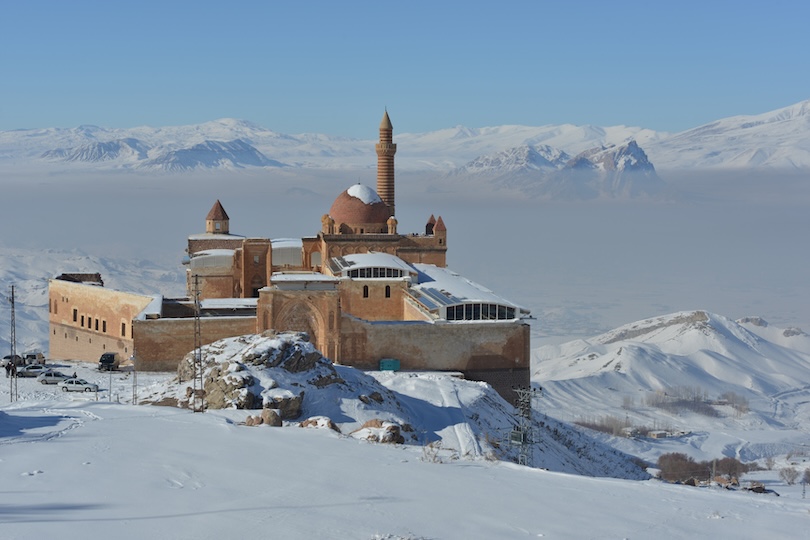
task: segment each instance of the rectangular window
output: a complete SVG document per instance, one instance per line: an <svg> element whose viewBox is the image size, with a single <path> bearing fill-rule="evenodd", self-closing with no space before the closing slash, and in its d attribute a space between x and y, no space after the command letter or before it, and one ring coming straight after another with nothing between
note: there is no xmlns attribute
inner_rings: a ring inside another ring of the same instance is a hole
<svg viewBox="0 0 810 540"><path fill-rule="evenodd" d="M97 318L95 321L95 331L98 331L99 329L99 322Z"/></svg>
<svg viewBox="0 0 810 540"><path fill-rule="evenodd" d="M258 265L260 261L260 256L255 254L253 258L254 264Z"/></svg>
<svg viewBox="0 0 810 540"><path fill-rule="evenodd" d="M78 318L78 313L76 308L74 308L73 311L73 322L77 322Z"/></svg>
<svg viewBox="0 0 810 540"><path fill-rule="evenodd" d="M122 322L121 325L121 335L122 337L126 337L126 323Z"/></svg>
<svg viewBox="0 0 810 540"><path fill-rule="evenodd" d="M103 322L102 320L102 332L105 333L107 332L107 324L105 319Z"/></svg>
<svg viewBox="0 0 810 540"><path fill-rule="evenodd" d="M85 321L85 317L83 314L81 317L80 327L84 327Z"/></svg>

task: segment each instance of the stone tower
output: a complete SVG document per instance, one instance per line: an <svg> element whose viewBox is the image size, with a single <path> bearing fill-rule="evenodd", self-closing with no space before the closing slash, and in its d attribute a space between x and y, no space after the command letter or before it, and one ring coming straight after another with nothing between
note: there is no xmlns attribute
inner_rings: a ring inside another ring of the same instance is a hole
<svg viewBox="0 0 810 540"><path fill-rule="evenodd" d="M394 167L394 156L396 152L396 145L392 141L393 127L386 109L380 125L380 137L379 142L375 146L378 157L377 172L377 193L390 209L391 216L395 216L395 190Z"/></svg>

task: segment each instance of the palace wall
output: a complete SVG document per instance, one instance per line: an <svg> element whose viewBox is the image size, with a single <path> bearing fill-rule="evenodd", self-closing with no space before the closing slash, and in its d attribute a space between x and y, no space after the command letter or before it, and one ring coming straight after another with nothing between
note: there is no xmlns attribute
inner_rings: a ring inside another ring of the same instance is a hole
<svg viewBox="0 0 810 540"><path fill-rule="evenodd" d="M404 298L406 294L407 283L404 279L376 280L342 280L340 286L341 312L370 321L393 320L402 320L404 316Z"/></svg>
<svg viewBox="0 0 810 540"><path fill-rule="evenodd" d="M106 289L101 286L51 279L49 283L49 358L56 360L76 360L97 362L103 352L117 352L124 360L131 355L133 348L132 320L154 301L154 297Z"/></svg>
<svg viewBox="0 0 810 540"><path fill-rule="evenodd" d="M513 401L512 388L516 386L529 387L530 350L530 330L527 324L518 322L452 323L430 323L401 321L369 322L344 315L341 325L342 342L340 362L362 369L375 370L379 368L379 361L385 357L399 360L401 370L457 371L462 373L468 378L487 382L509 401Z"/></svg>
<svg viewBox="0 0 810 540"><path fill-rule="evenodd" d="M137 344L135 366L138 371L174 371L184 356L195 349L194 330L195 318L161 318L134 321L134 337ZM243 317L204 317L200 318L201 340L203 345L225 338L254 333L256 329L256 318L252 316Z"/></svg>

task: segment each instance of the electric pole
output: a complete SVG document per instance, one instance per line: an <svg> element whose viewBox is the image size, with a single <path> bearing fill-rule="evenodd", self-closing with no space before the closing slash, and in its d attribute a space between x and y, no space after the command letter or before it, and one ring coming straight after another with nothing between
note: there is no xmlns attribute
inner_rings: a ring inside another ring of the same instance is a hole
<svg viewBox="0 0 810 540"><path fill-rule="evenodd" d="M10 401L14 401L18 399L17 375L17 370L16 361L17 357L16 350L16 327L15 304L15 287L12 283L10 287L10 295L9 299L11 308L10 325L10 356L9 361L12 365L10 372Z"/></svg>
<svg viewBox="0 0 810 540"><path fill-rule="evenodd" d="M205 408L204 391L204 380L201 349L202 345L201 332L201 307L199 285L199 277L196 273L194 276L194 296L195 306L194 329L194 349L193 372L193 397L192 410L195 412L204 412Z"/></svg>
<svg viewBox="0 0 810 540"><path fill-rule="evenodd" d="M514 391L518 394L517 413L517 422L510 433L509 440L510 444L518 447L518 464L531 467L533 454L532 447L536 442L533 437L532 414L532 399L540 395L540 390L532 388L515 388Z"/></svg>

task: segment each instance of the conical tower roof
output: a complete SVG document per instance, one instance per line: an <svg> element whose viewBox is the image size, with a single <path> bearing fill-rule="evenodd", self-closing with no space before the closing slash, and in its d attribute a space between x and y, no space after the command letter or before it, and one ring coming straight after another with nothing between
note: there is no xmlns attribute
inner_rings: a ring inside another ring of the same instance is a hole
<svg viewBox="0 0 810 540"><path fill-rule="evenodd" d="M219 221L229 220L229 217L223 207L220 201L218 199L211 209L206 217L206 220Z"/></svg>
<svg viewBox="0 0 810 540"><path fill-rule="evenodd" d="M383 130L393 130L393 127L386 109L380 125L380 129Z"/></svg>

